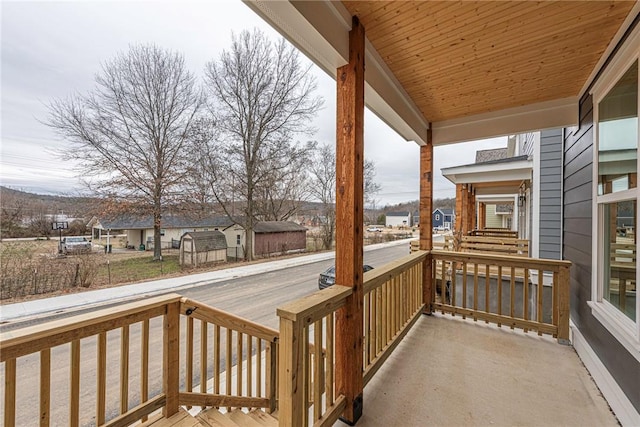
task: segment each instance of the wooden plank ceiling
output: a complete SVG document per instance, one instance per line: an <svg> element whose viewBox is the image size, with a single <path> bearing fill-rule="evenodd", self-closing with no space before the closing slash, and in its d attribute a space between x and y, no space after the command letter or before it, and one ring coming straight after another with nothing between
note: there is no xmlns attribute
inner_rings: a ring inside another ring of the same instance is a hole
<svg viewBox="0 0 640 427"><path fill-rule="evenodd" d="M432 122L452 119L578 95L589 75L635 3L602 1L580 2L565 1L545 2L470 2L424 1L390 2L366 1L343 1L344 6L363 23L368 38L428 121Z"/></svg>

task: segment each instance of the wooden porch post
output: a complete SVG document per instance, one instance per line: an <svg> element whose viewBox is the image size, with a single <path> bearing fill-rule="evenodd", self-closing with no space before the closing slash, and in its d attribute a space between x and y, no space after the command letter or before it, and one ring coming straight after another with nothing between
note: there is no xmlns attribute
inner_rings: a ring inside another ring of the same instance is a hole
<svg viewBox="0 0 640 427"><path fill-rule="evenodd" d="M456 209L455 232L462 234L462 226L464 213L463 210L463 196L464 198L463 185L461 184L456 184Z"/></svg>
<svg viewBox="0 0 640 427"><path fill-rule="evenodd" d="M469 193L467 185L463 184L462 187L462 221L461 228L462 236L467 235L469 230L468 224L469 220Z"/></svg>
<svg viewBox="0 0 640 427"><path fill-rule="evenodd" d="M363 369L363 228L363 201L364 110L364 29L355 15L352 19L352 28L349 34L349 63L337 70L337 76L336 201L336 284L352 287L354 293L346 300L346 305L337 312L336 321L336 383L337 393L345 395L347 402L346 408L342 415L342 420L351 425L355 424L362 415Z"/></svg>
<svg viewBox="0 0 640 427"><path fill-rule="evenodd" d="M476 227L476 216L475 193L475 189L471 186L470 185L469 194L469 225L468 230L469 232L475 229Z"/></svg>
<svg viewBox="0 0 640 427"><path fill-rule="evenodd" d="M478 229L485 229L486 225L486 205L483 201L478 204L479 215L478 222Z"/></svg>
<svg viewBox="0 0 640 427"><path fill-rule="evenodd" d="M427 134L428 138L426 145L420 147L420 240L420 249L429 251L433 249L432 230L433 194L433 147L431 139L431 130L429 129ZM430 254L425 260L423 264L423 292L424 314L431 314L433 301L432 290L432 258Z"/></svg>

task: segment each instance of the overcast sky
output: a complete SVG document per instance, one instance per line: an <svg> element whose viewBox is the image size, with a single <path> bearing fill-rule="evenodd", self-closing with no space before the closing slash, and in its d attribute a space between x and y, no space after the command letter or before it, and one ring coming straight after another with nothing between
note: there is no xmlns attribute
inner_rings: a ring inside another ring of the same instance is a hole
<svg viewBox="0 0 640 427"><path fill-rule="evenodd" d="M222 50L230 47L231 33L258 27L274 40L280 35L239 1L214 2L162 1L129 2L123 1L1 2L1 124L0 183L5 186L35 193L75 195L85 191L76 177L72 165L58 160L56 154L72 148L41 122L47 119L46 104L55 98L65 97L76 92L84 95L95 87L94 76L100 71L101 63L128 49L129 44L152 44L182 52L191 71L202 77L205 62L217 59ZM419 147L414 143L405 141L368 110L365 119L365 157L375 162L377 173L376 179L383 187L377 198L382 205L419 199ZM436 148L434 155L435 168L434 198L455 197L455 188L440 173L440 168L472 163L477 149L506 147L505 137L479 142ZM335 145L335 80L315 66L313 71L318 80L319 93L325 100L324 108L318 115L315 126L319 130L313 139Z"/></svg>

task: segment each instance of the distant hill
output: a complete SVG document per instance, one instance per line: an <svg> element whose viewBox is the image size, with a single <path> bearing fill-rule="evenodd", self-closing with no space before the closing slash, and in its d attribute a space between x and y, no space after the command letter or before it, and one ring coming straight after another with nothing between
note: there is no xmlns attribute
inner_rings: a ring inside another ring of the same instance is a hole
<svg viewBox="0 0 640 427"><path fill-rule="evenodd" d="M70 217L82 218L92 215L99 203L99 199L87 197L60 196L36 194L22 191L0 186L0 204L3 209L14 209L19 205L25 215L33 215L41 213L50 214L56 214L63 213Z"/></svg>

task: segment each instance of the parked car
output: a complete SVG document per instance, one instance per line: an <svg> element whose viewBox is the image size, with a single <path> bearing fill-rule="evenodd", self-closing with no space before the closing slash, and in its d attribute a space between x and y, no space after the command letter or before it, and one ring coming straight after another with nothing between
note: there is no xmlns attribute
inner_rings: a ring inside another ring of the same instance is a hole
<svg viewBox="0 0 640 427"><path fill-rule="evenodd" d="M332 266L320 274L318 282L318 286L321 290L331 286L335 284L335 266ZM365 264L363 268L364 273L373 269L373 267Z"/></svg>
<svg viewBox="0 0 640 427"><path fill-rule="evenodd" d="M381 228L377 227L371 227L367 228L367 231L370 232L382 232L383 230Z"/></svg>
<svg viewBox="0 0 640 427"><path fill-rule="evenodd" d="M79 237L65 237L60 243L60 252L64 254L75 253L90 253L92 249L92 243L84 237Z"/></svg>

